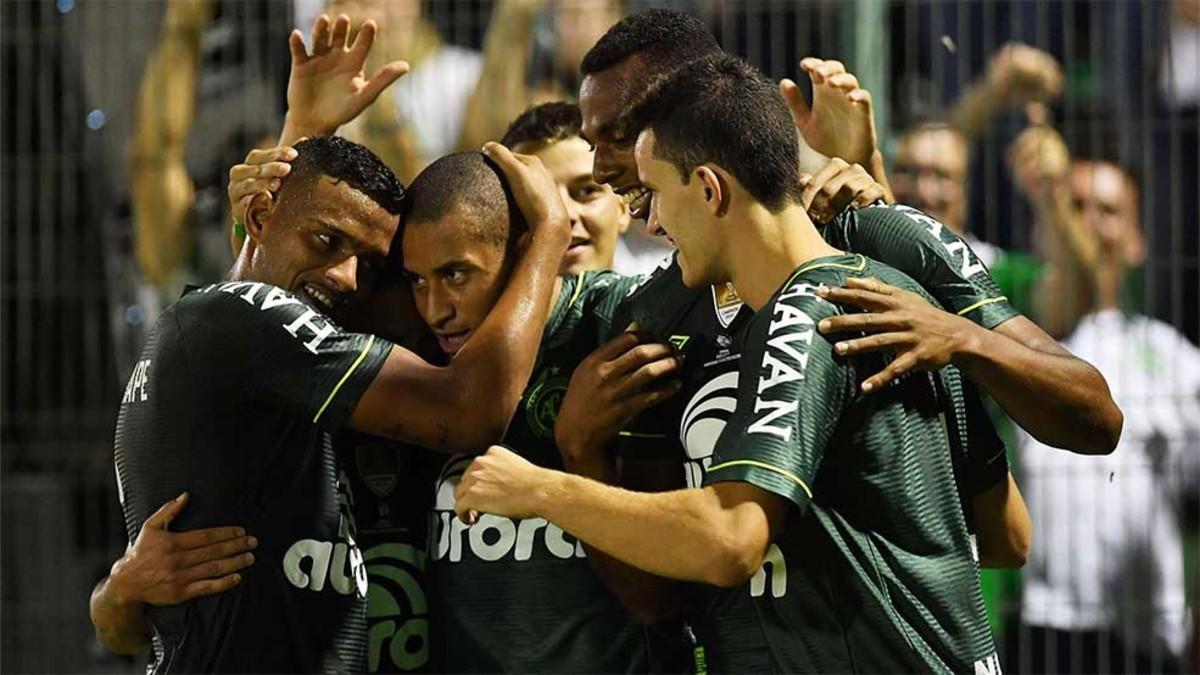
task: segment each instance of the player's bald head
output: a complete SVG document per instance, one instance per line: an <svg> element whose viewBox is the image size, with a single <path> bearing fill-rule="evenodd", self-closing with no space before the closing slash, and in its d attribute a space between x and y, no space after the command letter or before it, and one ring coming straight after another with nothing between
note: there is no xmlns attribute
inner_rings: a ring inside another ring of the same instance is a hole
<svg viewBox="0 0 1200 675"><path fill-rule="evenodd" d="M515 206L507 182L499 169L481 153L472 151L452 154L434 161L416 177L406 192L403 227L436 226L462 228L479 241L502 247L510 245L525 229L525 224Z"/></svg>

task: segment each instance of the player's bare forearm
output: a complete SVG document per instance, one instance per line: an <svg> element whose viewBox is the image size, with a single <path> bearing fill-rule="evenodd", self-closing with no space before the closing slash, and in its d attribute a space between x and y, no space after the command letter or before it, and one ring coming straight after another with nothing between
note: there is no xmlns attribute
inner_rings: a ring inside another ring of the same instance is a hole
<svg viewBox="0 0 1200 675"><path fill-rule="evenodd" d="M1011 472L1004 480L973 498L973 513L981 566L987 568L1021 568L1027 559L1032 539L1032 525L1026 505Z"/></svg>
<svg viewBox="0 0 1200 675"><path fill-rule="evenodd" d="M713 488L689 489L660 493L641 493L606 485L579 476L558 473L541 494L538 514L603 552L646 572L667 578L733 587L747 580L760 565L766 542L756 549L738 526L740 513L730 513Z"/></svg>
<svg viewBox="0 0 1200 675"><path fill-rule="evenodd" d="M121 654L138 654L148 645L150 637L150 628L145 615L145 604L121 597L110 578L106 577L97 584L92 593L89 605L90 615L98 641L109 650Z"/></svg>
<svg viewBox="0 0 1200 675"><path fill-rule="evenodd" d="M1123 423L1123 415L1112 398L1105 379L1094 367L1066 351L1027 318L1019 316L1003 323L992 331L977 329L953 360L975 383L992 396L1015 422L1044 444L1083 454L1108 454L1115 448Z"/></svg>

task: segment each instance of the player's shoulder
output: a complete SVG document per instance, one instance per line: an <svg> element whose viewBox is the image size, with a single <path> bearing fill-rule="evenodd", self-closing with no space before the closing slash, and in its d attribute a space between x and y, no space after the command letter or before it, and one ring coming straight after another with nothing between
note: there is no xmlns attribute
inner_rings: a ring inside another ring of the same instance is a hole
<svg viewBox="0 0 1200 675"><path fill-rule="evenodd" d="M782 317L791 317L785 322L798 328L804 328L821 319L841 313L839 307L819 295L819 289L823 286L841 286L849 276L858 276L867 269L868 259L858 253L819 258L798 267L780 287L768 302L755 315L756 322L771 324L771 333L776 332Z"/></svg>

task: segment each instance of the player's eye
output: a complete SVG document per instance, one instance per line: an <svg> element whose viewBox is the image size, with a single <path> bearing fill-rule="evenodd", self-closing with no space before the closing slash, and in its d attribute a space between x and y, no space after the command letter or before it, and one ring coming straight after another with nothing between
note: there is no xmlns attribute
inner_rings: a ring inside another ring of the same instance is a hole
<svg viewBox="0 0 1200 675"><path fill-rule="evenodd" d="M445 274L446 281L452 284L457 285L465 283L467 276L464 270L448 270Z"/></svg>
<svg viewBox="0 0 1200 675"><path fill-rule="evenodd" d="M335 248L338 243L337 237L328 233L322 232L316 235L317 240L325 247L331 249Z"/></svg>
<svg viewBox="0 0 1200 675"><path fill-rule="evenodd" d="M590 201L596 198L603 193L603 189L599 186L593 183L579 187L575 191L574 198L578 201Z"/></svg>

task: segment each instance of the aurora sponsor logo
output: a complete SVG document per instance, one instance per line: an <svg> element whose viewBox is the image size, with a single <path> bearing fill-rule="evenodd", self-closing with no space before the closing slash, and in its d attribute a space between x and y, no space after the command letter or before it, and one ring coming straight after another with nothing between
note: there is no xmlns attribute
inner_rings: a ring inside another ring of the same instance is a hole
<svg viewBox="0 0 1200 675"><path fill-rule="evenodd" d="M738 372L734 370L715 377L699 389L684 408L680 426L680 440L686 452L685 477L688 487L695 488L702 486L704 472L711 463L715 445L736 407Z"/></svg>
<svg viewBox="0 0 1200 675"><path fill-rule="evenodd" d="M467 525L456 517L454 492L472 457L460 456L451 459L443 469L437 482L430 534L431 540L429 548L433 560L456 563L468 558L491 562L507 559L518 561L527 561L535 557L544 558L546 553L557 559L586 558L582 543L542 517L517 520L484 513L474 525Z"/></svg>
<svg viewBox="0 0 1200 675"><path fill-rule="evenodd" d="M414 672L424 670L428 663L430 653L429 626L429 605L423 583L427 563L425 553L411 544L385 543L367 548L364 556L369 580L367 611L369 648L368 653L368 672Z"/></svg>
<svg viewBox="0 0 1200 675"><path fill-rule="evenodd" d="M344 595L355 594L359 597L367 597L367 575L362 554L355 541L355 526L349 507L350 500L349 483L344 472L339 472L337 483L337 498L339 513L339 524L336 542L302 539L292 544L284 555L282 566L286 577L294 587L320 592L329 586L338 593Z"/></svg>

